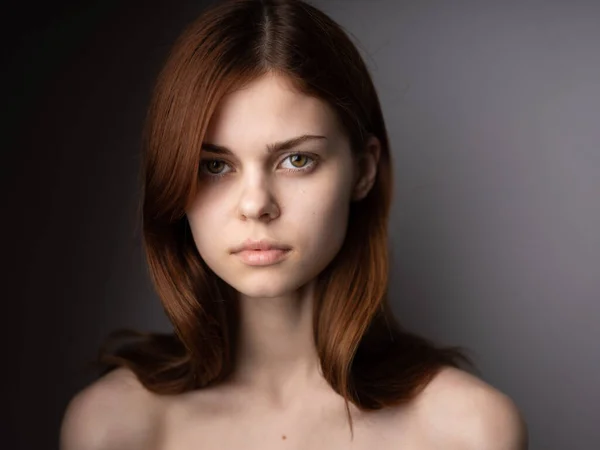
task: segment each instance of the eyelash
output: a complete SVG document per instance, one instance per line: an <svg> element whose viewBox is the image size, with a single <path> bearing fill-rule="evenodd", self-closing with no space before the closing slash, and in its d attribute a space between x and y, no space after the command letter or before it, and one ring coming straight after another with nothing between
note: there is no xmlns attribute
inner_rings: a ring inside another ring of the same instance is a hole
<svg viewBox="0 0 600 450"><path fill-rule="evenodd" d="M312 170L316 167L317 163L317 158L311 155L304 153L293 153L286 156L282 161L282 162L291 157L296 156L304 156L311 161L305 166L301 168L293 169L281 169L287 172L291 172L295 173L302 172L308 172ZM229 165L226 161L216 158L208 158L200 161L200 167L202 174L207 176L212 179L218 179L226 175L231 172L213 173L201 170L209 163L216 161L222 162L227 165Z"/></svg>

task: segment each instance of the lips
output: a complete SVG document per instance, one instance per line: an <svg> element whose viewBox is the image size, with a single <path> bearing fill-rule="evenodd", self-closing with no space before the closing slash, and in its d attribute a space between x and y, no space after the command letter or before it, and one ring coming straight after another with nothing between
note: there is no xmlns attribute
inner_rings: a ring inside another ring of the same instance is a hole
<svg viewBox="0 0 600 450"><path fill-rule="evenodd" d="M265 239L256 240L248 239L241 244L236 247L232 249L231 253L237 253L245 251L269 251L276 250L285 251L290 250L290 247L273 240Z"/></svg>
<svg viewBox="0 0 600 450"><path fill-rule="evenodd" d="M252 266L267 266L279 263L287 258L289 251L280 249L272 249L268 250L243 250L235 254L246 264Z"/></svg>
<svg viewBox="0 0 600 450"><path fill-rule="evenodd" d="M267 266L279 263L287 258L290 252L291 247L269 239L264 239L256 240L248 239L238 246L232 249L231 253L237 255L241 261L250 266Z"/></svg>

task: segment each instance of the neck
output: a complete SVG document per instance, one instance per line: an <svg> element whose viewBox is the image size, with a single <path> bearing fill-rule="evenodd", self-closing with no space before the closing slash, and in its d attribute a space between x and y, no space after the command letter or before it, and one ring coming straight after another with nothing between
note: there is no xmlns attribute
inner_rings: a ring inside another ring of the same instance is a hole
<svg viewBox="0 0 600 450"><path fill-rule="evenodd" d="M232 380L237 384L242 385L277 403L288 402L301 393L314 388L322 388L325 382L320 371L320 364L313 337L313 315L314 284L311 284L285 296L273 298L251 298L240 295L239 301L240 309L240 318L235 370Z"/></svg>

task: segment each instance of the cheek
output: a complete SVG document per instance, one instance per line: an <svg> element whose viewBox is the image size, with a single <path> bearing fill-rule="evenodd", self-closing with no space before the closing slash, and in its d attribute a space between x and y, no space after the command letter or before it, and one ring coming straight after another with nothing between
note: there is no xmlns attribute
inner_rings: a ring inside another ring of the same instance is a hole
<svg viewBox="0 0 600 450"><path fill-rule="evenodd" d="M218 239L222 234L223 226L223 222L228 216L225 210L224 202L212 201L217 198L216 196L208 197L198 198L192 207L187 213L187 215L194 241L199 252L203 257L209 254L214 247L218 244Z"/></svg>
<svg viewBox="0 0 600 450"><path fill-rule="evenodd" d="M286 198L285 205L286 218L282 218L301 238L305 252L329 254L339 248L345 236L349 211L350 195L346 180L339 180L335 181L335 177L330 177L328 182L305 188L300 191L299 195Z"/></svg>

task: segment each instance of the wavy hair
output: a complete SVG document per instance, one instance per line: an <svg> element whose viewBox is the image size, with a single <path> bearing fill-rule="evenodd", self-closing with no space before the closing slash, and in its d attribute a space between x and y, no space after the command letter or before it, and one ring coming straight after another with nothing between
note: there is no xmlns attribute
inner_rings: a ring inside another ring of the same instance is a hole
<svg viewBox="0 0 600 450"><path fill-rule="evenodd" d="M341 120L355 154L362 152L370 134L376 136L382 145L375 182L367 197L351 204L346 238L338 254L317 278L313 316L313 335L325 379L345 400L351 431L352 425L348 401L363 410L375 410L412 400L444 366L459 367L460 362L474 365L461 347L441 347L402 328L394 317L387 296L389 268L387 226L392 194L392 169L387 132L376 90L360 53L343 29L324 13L301 0L226 0L212 5L186 27L175 42L155 84L145 124L141 173L143 192L141 206L144 247L152 281L175 332L168 334L118 330L108 337L97 358L103 374L121 365L130 368L146 388L158 394L176 394L218 383L233 372L238 313L234 291L205 264L193 242L184 210L196 196L201 147L210 118L223 96L270 72L286 76L299 92L322 99L333 108Z"/></svg>

